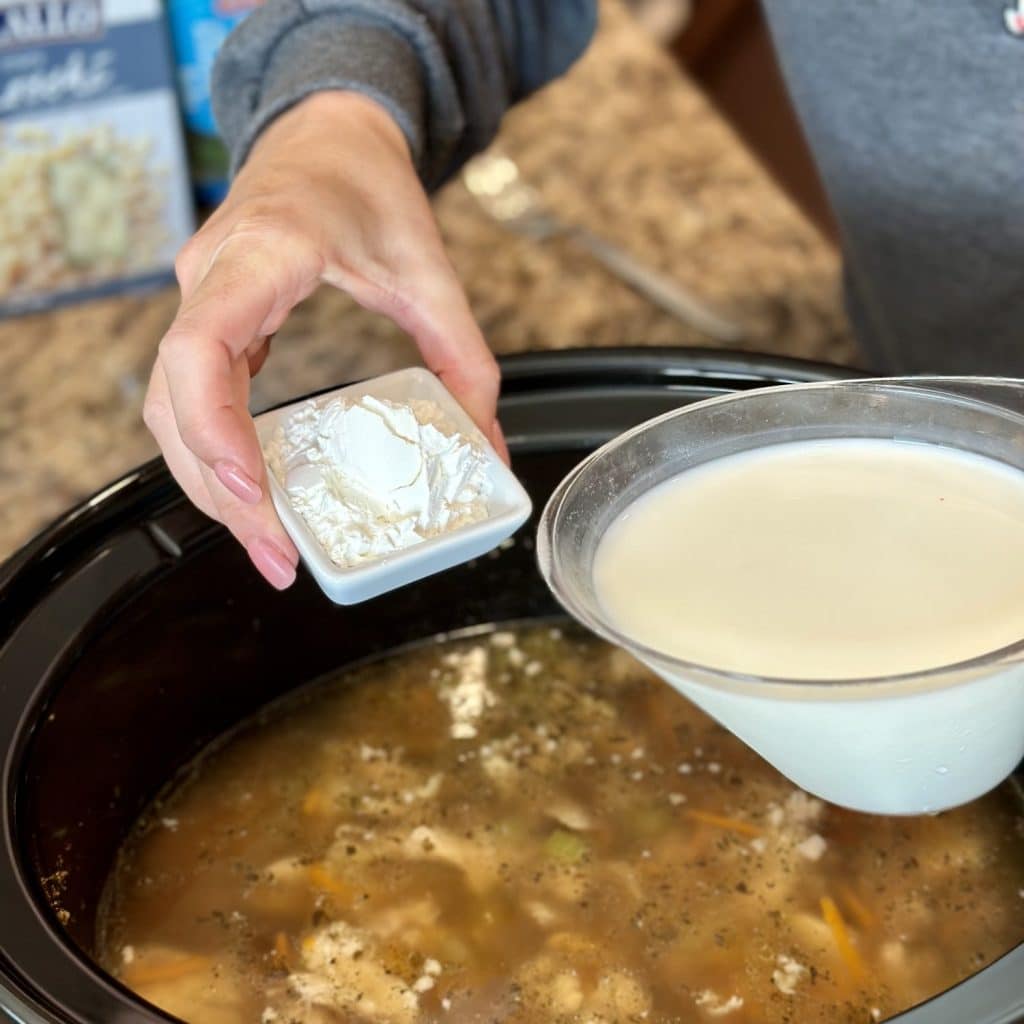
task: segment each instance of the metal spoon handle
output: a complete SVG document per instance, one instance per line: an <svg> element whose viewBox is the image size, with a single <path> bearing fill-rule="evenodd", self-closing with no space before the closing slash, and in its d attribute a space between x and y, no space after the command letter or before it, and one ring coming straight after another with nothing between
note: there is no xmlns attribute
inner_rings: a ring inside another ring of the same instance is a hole
<svg viewBox="0 0 1024 1024"><path fill-rule="evenodd" d="M723 314L713 309L704 301L695 297L675 281L643 265L622 249L583 229L573 228L568 230L569 236L609 270L662 309L713 338L721 341L734 342L742 338L744 332L740 326Z"/></svg>

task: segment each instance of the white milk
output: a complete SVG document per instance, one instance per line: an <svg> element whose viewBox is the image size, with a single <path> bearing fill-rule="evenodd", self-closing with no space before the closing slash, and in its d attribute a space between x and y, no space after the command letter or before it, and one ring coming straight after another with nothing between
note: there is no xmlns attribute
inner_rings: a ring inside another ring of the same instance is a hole
<svg viewBox="0 0 1024 1024"><path fill-rule="evenodd" d="M948 665L996 650L1024 637L1024 474L994 461L939 446L878 440L794 442L717 460L671 478L635 502L612 524L599 544L594 567L595 588L606 613L625 635L653 649L713 668L764 676L822 680L890 675Z"/></svg>

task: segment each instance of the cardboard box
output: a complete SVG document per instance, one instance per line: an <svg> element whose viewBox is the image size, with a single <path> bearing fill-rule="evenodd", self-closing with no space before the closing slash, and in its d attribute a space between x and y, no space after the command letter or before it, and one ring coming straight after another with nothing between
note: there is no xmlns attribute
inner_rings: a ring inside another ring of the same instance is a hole
<svg viewBox="0 0 1024 1024"><path fill-rule="evenodd" d="M172 278L174 254L195 229L168 36L159 0L0 0L0 315L47 308L55 304L154 284Z"/></svg>

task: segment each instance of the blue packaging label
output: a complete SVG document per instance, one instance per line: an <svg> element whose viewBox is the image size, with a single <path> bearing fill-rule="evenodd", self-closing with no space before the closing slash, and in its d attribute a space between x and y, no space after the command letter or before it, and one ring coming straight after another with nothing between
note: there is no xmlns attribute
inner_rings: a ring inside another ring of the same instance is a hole
<svg viewBox="0 0 1024 1024"><path fill-rule="evenodd" d="M210 76L217 53L229 33L257 4L228 5L210 0L170 0L169 15L186 122L190 128L211 135L217 134L210 102Z"/></svg>
<svg viewBox="0 0 1024 1024"><path fill-rule="evenodd" d="M227 156L219 140L210 100L210 80L217 53L230 32L259 4L259 0L169 0L169 16L185 122L189 133L190 159L193 177L201 201L216 202L223 194L227 185Z"/></svg>

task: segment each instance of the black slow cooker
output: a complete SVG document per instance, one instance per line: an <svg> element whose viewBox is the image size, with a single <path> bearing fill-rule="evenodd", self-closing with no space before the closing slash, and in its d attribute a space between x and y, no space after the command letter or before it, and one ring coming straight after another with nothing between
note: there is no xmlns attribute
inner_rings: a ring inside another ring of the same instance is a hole
<svg viewBox="0 0 1024 1024"><path fill-rule="evenodd" d="M0 569L0 751L4 752L0 816L0 1012L23 1024L149 1024L171 1019L145 1005L94 966L89 957L102 887L122 838L150 798L204 745L270 700L329 671L410 641L481 623L547 617L558 612L535 568L528 525L525 542L364 605L342 609L328 603L305 574L286 594L277 594L256 578L239 546L190 506L161 464L155 461L126 476L58 521ZM627 427L675 407L723 392L845 375L833 368L776 359L680 350L646 349L551 353L506 359L501 415L518 472L539 510L555 485L585 453ZM1007 1024L1024 1019L1024 944L953 990L898 1018L901 1024Z"/></svg>

